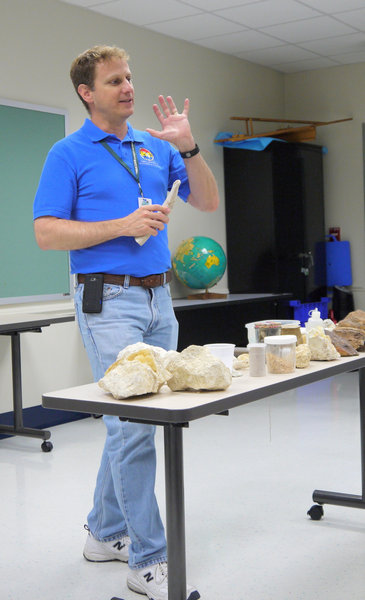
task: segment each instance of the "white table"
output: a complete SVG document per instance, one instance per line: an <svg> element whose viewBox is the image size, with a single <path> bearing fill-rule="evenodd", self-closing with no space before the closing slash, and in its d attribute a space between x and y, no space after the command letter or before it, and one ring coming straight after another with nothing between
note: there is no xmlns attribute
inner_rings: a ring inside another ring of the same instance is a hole
<svg viewBox="0 0 365 600"><path fill-rule="evenodd" d="M22 390L21 367L20 334L26 332L42 332L42 328L51 324L72 321L76 318L73 313L51 312L42 313L14 314L0 314L0 335L7 335L11 337L12 370L14 426L0 425L0 434L5 435L21 436L41 438L43 442L41 446L42 450L46 452L52 450L52 443L48 441L51 435L49 431L34 428L24 427L23 422Z"/></svg>
<svg viewBox="0 0 365 600"><path fill-rule="evenodd" d="M166 502L166 525L169 571L169 583L168 594L169 600L186 600L185 526L184 505L183 448L182 428L188 426L189 422L213 414L228 414L231 409L266 397L310 384L339 374L357 370L359 375L360 419L361 431L362 495L345 494L318 490L313 491L313 499L320 511L325 503L361 508L365 507L365 354L355 357L348 357L328 362L311 362L309 369L297 369L294 373L285 375L268 375L262 378L251 378L246 370L242 377L234 378L230 387L226 391L203 392L171 392L167 386L163 387L159 394L145 396L131 400L120 401L107 394L95 383L43 394L42 399L43 407L50 408L113 415L125 420L155 424L164 426L165 480ZM320 518L315 509L310 515L313 519Z"/></svg>

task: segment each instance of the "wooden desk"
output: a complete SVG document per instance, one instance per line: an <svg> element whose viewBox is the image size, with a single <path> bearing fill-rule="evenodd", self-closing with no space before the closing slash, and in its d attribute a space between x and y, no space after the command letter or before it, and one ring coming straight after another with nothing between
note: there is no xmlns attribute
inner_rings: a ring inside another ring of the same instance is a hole
<svg viewBox="0 0 365 600"><path fill-rule="evenodd" d="M166 525L169 571L168 600L185 600L186 589L185 536L183 457L182 428L188 426L189 422L213 414L226 414L235 407L331 377L338 374L359 370L360 419L361 429L362 491L361 496L318 490L313 491L313 500L318 503L317 508L321 510L324 503L361 508L365 507L365 354L354 358L350 357L328 362L312 362L308 369L299 370L287 375L268 375L263 378L251 378L246 370L242 377L234 378L230 387L226 391L204 392L171 392L167 386L163 387L159 394L145 396L131 400L117 401L107 394L95 383L44 394L42 398L43 406L49 408L113 415L125 420L162 425L164 429L165 479L166 505ZM310 516L314 519L318 518L313 512Z"/></svg>
<svg viewBox="0 0 365 600"><path fill-rule="evenodd" d="M59 312L4 315L0 315L0 335L7 335L11 337L12 371L13 397L14 425L12 426L0 424L0 434L5 435L15 435L40 438L44 440L41 446L42 450L46 452L50 451L53 447L52 443L48 441L52 433L48 431L24 427L23 422L22 390L21 367L20 334L26 332L42 332L42 328L51 324L72 321L75 319L74 315Z"/></svg>

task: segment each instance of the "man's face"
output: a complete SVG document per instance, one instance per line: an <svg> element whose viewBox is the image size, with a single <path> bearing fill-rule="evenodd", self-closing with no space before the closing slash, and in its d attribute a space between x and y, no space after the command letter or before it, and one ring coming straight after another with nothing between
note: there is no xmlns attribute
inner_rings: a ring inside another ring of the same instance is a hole
<svg viewBox="0 0 365 600"><path fill-rule="evenodd" d="M97 116L107 121L116 122L126 121L133 113L134 107L134 88L131 79L131 73L128 64L124 59L114 58L110 60L97 63L95 70L94 89L88 88L88 100L92 117Z"/></svg>

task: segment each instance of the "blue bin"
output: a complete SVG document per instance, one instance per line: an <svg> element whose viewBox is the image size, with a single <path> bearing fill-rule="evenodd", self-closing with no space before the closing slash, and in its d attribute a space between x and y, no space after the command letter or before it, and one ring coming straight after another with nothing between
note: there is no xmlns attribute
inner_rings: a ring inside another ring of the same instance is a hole
<svg viewBox="0 0 365 600"><path fill-rule="evenodd" d="M350 243L347 241L336 241L335 238L332 242L320 242L316 244L315 255L315 280L317 285L325 285L329 287L338 286L347 286L352 285L352 275L351 264Z"/></svg>
<svg viewBox="0 0 365 600"><path fill-rule="evenodd" d="M293 318L300 321L302 328L308 320L311 315L309 313L316 308L321 312L321 318L326 319L328 318L328 310L329 298L325 297L322 297L321 300L316 302L302 303L300 301L296 300L289 301L289 305L293 308Z"/></svg>

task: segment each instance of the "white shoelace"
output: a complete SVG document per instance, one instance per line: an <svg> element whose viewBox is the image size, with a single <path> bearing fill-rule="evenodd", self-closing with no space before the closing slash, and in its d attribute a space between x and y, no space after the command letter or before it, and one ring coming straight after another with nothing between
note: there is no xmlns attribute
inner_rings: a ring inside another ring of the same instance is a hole
<svg viewBox="0 0 365 600"><path fill-rule="evenodd" d="M158 564L156 568L156 583L158 580L158 585L164 582L167 578L168 573L167 562L162 562Z"/></svg>

